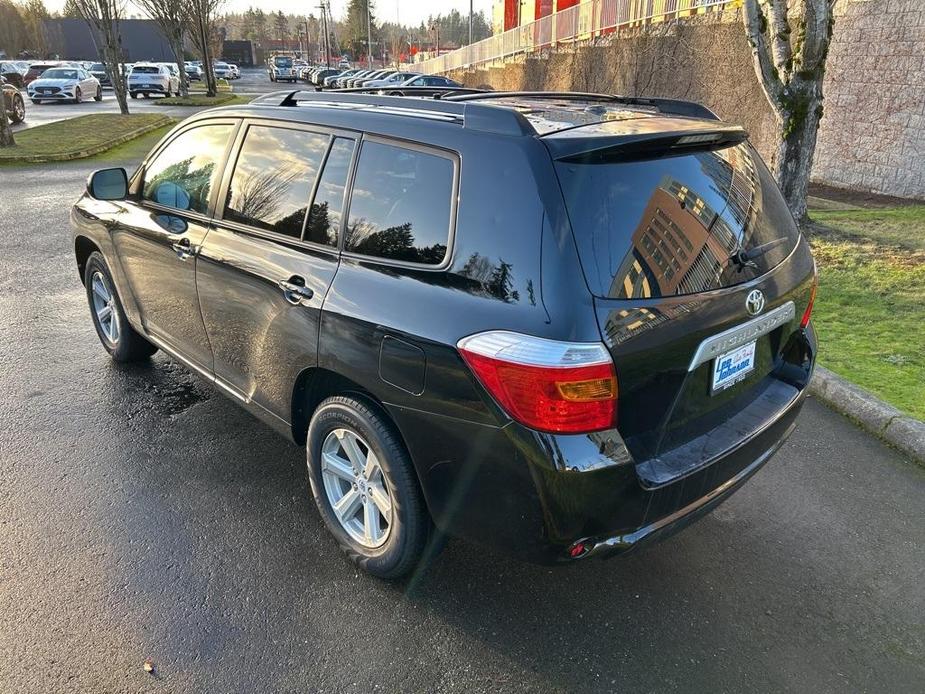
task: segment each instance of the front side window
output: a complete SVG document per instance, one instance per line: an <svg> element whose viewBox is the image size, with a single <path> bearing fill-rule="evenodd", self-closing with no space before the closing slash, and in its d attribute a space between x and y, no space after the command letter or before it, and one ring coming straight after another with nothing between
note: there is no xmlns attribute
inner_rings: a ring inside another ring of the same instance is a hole
<svg viewBox="0 0 925 694"><path fill-rule="evenodd" d="M228 193L224 218L233 221L300 239L312 188L330 139L328 135L266 126L251 126L248 130L235 167Z"/></svg>
<svg viewBox="0 0 925 694"><path fill-rule="evenodd" d="M351 200L344 250L392 260L434 265L441 263L447 252L452 204L454 171L453 161L447 157L398 146L369 141L362 144Z"/></svg>
<svg viewBox="0 0 925 694"><path fill-rule="evenodd" d="M347 181L355 141L347 138L337 137L334 141L321 176L312 206L304 237L306 241L337 247L345 187Z"/></svg>
<svg viewBox="0 0 925 694"><path fill-rule="evenodd" d="M182 133L166 146L146 168L142 197L147 200L179 210L197 212L203 214L208 214L210 193L217 181L221 161L234 126L229 124L215 124L191 129Z"/></svg>

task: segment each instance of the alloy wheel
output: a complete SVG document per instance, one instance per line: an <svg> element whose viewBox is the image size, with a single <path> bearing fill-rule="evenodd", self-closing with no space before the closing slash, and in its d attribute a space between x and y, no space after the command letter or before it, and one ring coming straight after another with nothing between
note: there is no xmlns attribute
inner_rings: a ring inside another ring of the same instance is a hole
<svg viewBox="0 0 925 694"><path fill-rule="evenodd" d="M19 97L14 100L13 106L14 112L14 117L17 122L22 122L25 117L25 108L23 99Z"/></svg>
<svg viewBox="0 0 925 694"><path fill-rule="evenodd" d="M106 277L101 272L95 271L91 278L91 284L93 308L99 328L105 338L114 345L118 343L119 335L119 326L117 314L117 307L112 289Z"/></svg>
<svg viewBox="0 0 925 694"><path fill-rule="evenodd" d="M392 526L393 502L378 458L366 441L352 431L341 428L331 431L322 443L321 460L322 479L327 497L335 516L342 527L354 541L366 548L374 548L382 546L388 538Z"/></svg>

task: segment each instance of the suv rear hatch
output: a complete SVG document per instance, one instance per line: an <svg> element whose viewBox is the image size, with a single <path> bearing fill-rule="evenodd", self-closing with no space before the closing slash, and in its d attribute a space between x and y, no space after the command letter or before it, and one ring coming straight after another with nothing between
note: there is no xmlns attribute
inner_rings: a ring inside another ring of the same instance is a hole
<svg viewBox="0 0 925 694"><path fill-rule="evenodd" d="M809 303L815 276L812 257L770 173L738 127L706 120L647 115L636 122L606 122L553 133L542 138L553 157L587 284L593 294L601 333L615 363L619 383L618 428L633 455L643 483L654 488L695 471L769 425L796 400L811 375L812 357L800 322Z"/></svg>

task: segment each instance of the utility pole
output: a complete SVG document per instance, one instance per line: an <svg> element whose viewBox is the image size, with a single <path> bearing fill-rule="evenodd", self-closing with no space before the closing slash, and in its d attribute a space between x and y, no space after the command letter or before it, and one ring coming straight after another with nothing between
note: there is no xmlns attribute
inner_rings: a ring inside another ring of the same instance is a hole
<svg viewBox="0 0 925 694"><path fill-rule="evenodd" d="M468 43L471 45L473 41L473 0L470 0L469 15L469 28Z"/></svg>
<svg viewBox="0 0 925 694"><path fill-rule="evenodd" d="M371 41L371 24L370 11L369 0L366 0L367 22L368 42L367 61L367 65L368 69L371 69L372 42Z"/></svg>
<svg viewBox="0 0 925 694"><path fill-rule="evenodd" d="M325 63L327 67L330 67L330 57L329 34L327 20L327 14L326 3L324 1L318 6L322 13L322 29L324 33L322 44L325 55Z"/></svg>

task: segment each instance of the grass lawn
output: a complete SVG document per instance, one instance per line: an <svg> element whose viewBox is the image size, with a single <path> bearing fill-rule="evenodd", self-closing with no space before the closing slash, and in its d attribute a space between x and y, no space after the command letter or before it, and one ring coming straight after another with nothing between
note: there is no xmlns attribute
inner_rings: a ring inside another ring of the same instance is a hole
<svg viewBox="0 0 925 694"><path fill-rule="evenodd" d="M254 97L248 96L235 95L230 93L221 93L214 97L209 97L204 94L192 94L186 97L174 97L157 99L154 103L163 106L188 106L205 107L225 105L237 105L249 103Z"/></svg>
<svg viewBox="0 0 925 694"><path fill-rule="evenodd" d="M112 163L134 162L139 163L159 141L165 135L173 128L177 121L171 118L170 123L130 141L99 154L84 160L88 162L98 162L103 166ZM129 175L133 169L129 167Z"/></svg>
<svg viewBox="0 0 925 694"><path fill-rule="evenodd" d="M810 239L819 268L819 285L813 318L820 342L820 363L916 418L925 420L925 204L895 208L810 210L814 223Z"/></svg>
<svg viewBox="0 0 925 694"><path fill-rule="evenodd" d="M170 122L169 118L160 114L133 114L125 116L119 114L107 113L82 116L15 132L16 146L0 149L0 161L29 161L39 158L51 161L79 158L82 152L102 147L109 148L140 129L153 127Z"/></svg>

